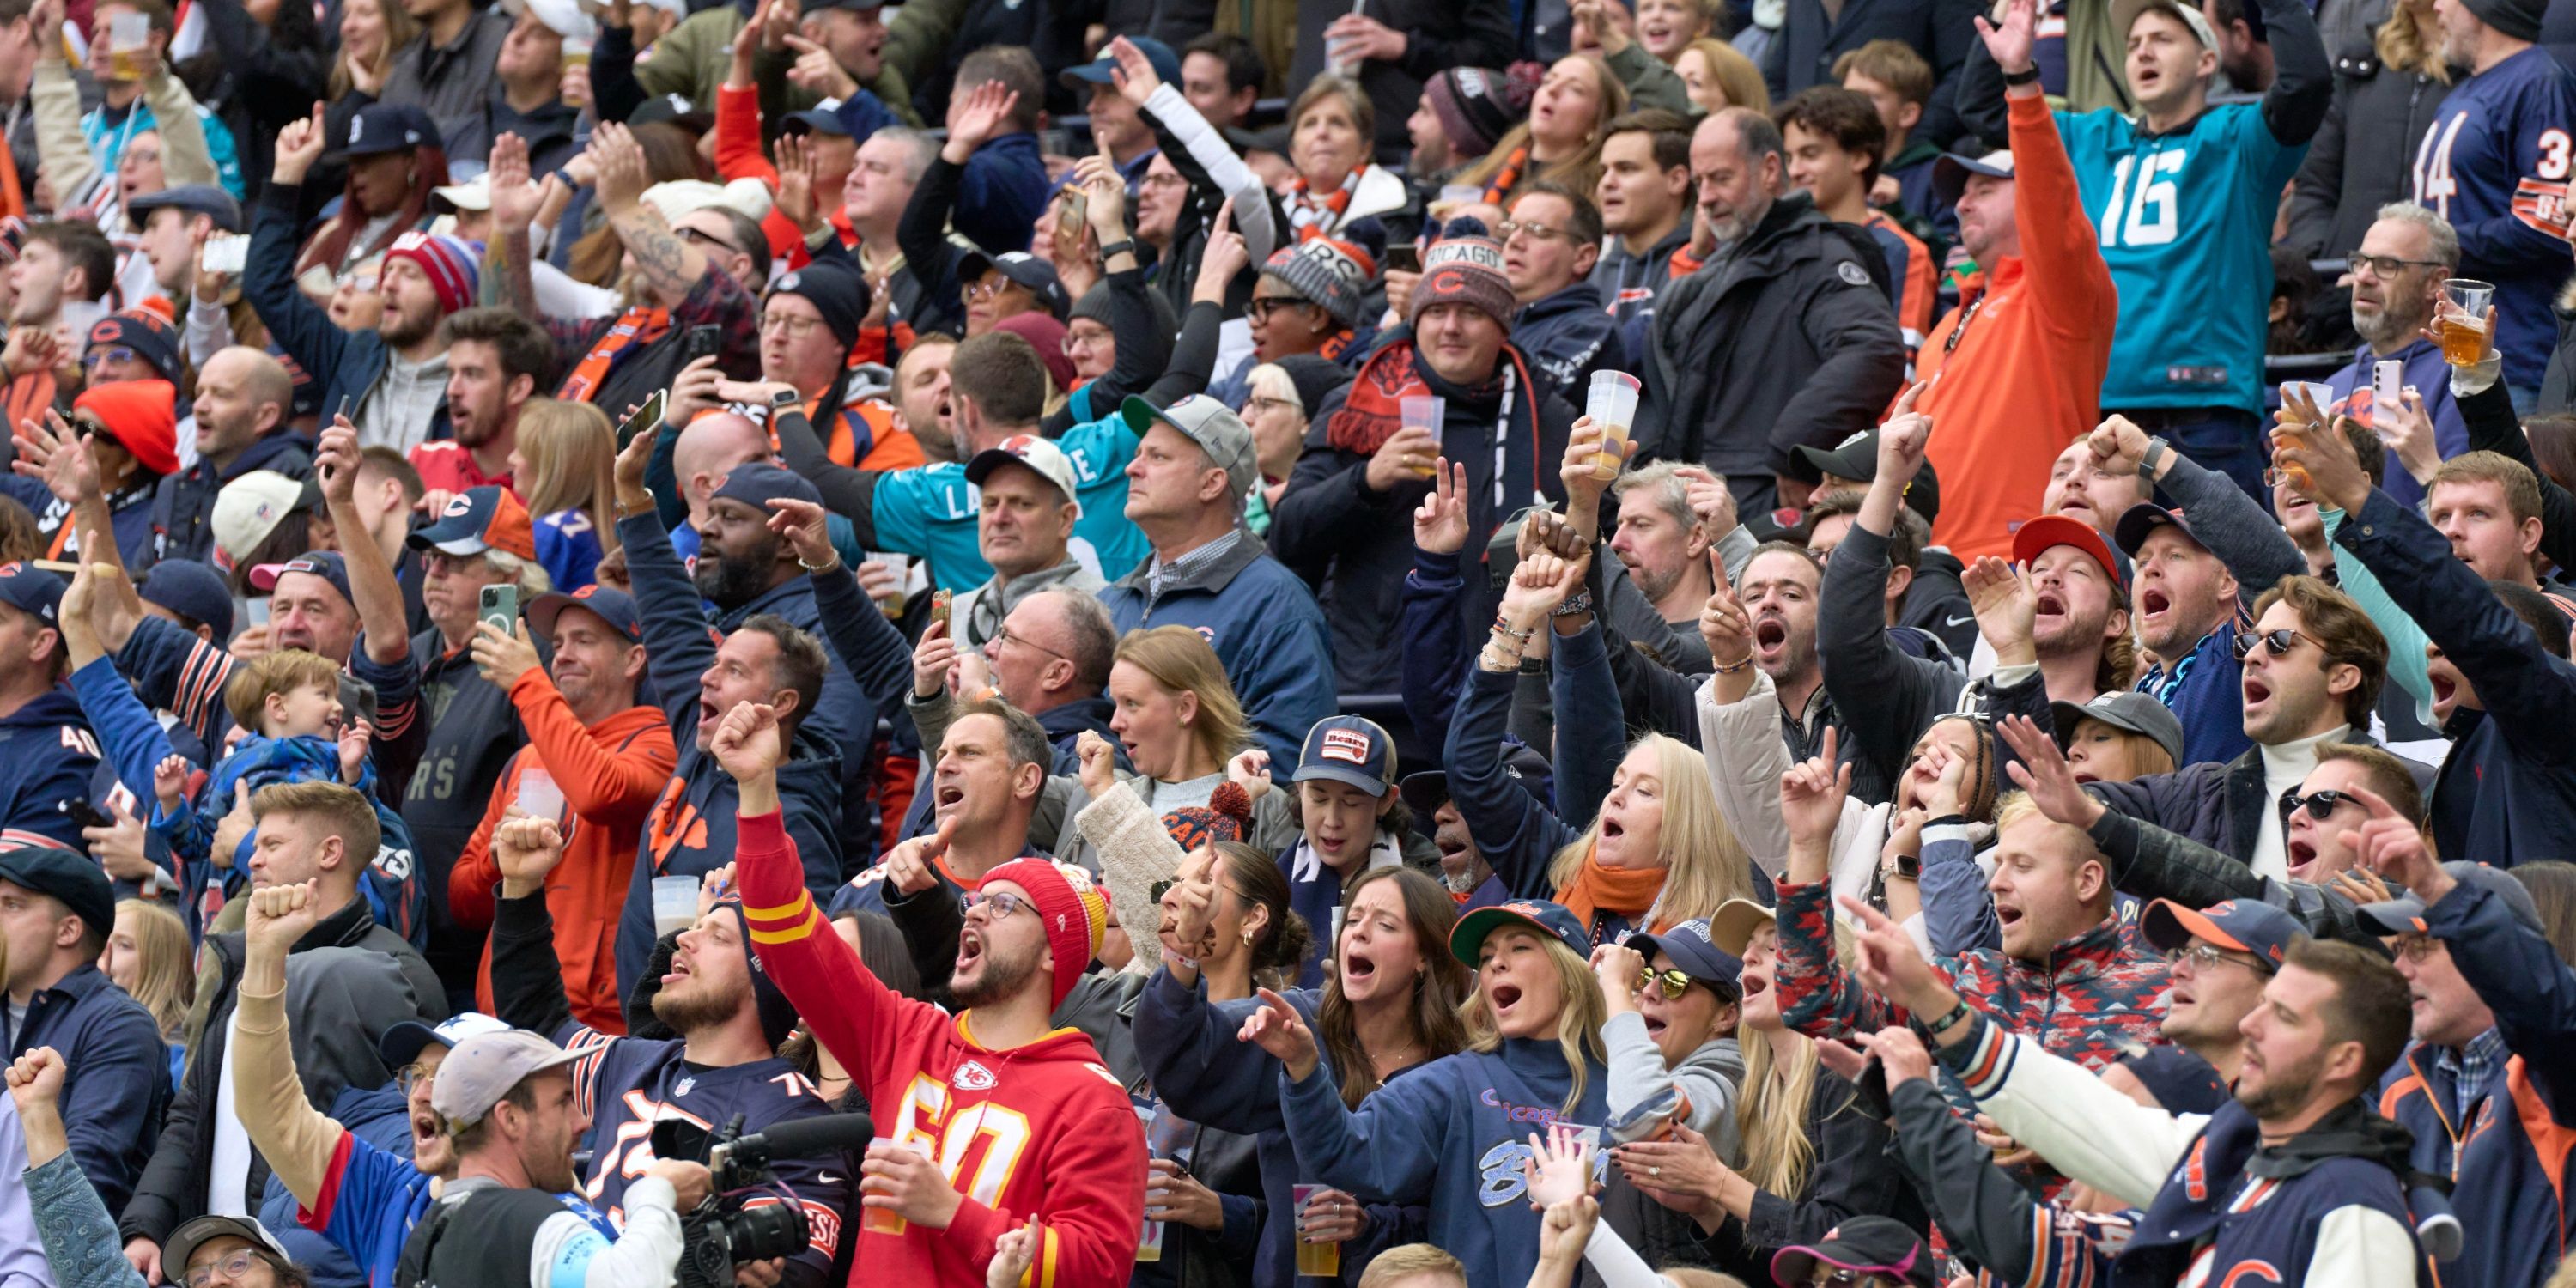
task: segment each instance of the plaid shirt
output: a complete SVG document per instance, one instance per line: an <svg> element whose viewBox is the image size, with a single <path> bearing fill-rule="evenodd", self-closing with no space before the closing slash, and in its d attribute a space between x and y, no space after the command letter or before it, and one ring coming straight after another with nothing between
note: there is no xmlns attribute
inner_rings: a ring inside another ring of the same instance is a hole
<svg viewBox="0 0 2576 1288"><path fill-rule="evenodd" d="M1151 562L1148 573L1148 600L1158 599L1166 583L1186 580L1225 557L1244 536L1244 530L1239 527L1168 562L1157 558Z"/></svg>
<svg viewBox="0 0 2576 1288"><path fill-rule="evenodd" d="M2029 962L1988 948L1932 961L1963 999L2011 1031L2029 1035L2048 1051L2096 1070L2115 1061L2132 1045L2157 1043L2169 988L2167 963L2131 943L2115 918L2053 947L2045 962ZM1782 883L1777 885L1779 942L1775 981L1781 1015L1790 1029L1819 1038L1847 1038L1853 1031L1872 1031L1907 1018L1902 1009L1862 988L1839 964L1833 941L1830 882Z"/></svg>
<svg viewBox="0 0 2576 1288"><path fill-rule="evenodd" d="M2434 1059L2435 1068L2451 1078L2454 1102L2449 1107L2454 1121L2463 1120L2486 1093L2493 1078L2504 1066L2510 1055L2499 1029L2492 1026L2458 1048L2436 1048Z"/></svg>

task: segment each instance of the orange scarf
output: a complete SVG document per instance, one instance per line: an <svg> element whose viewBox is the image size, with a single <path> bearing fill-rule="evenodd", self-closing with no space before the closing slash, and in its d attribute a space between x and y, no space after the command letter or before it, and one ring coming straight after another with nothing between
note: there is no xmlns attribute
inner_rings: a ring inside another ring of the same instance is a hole
<svg viewBox="0 0 2576 1288"><path fill-rule="evenodd" d="M1587 853L1573 882L1557 894L1557 901L1589 930L1595 926L1597 915L1604 912L1635 922L1653 908L1669 876L1669 868L1611 868L1601 865L1593 853ZM1649 933L1660 930L1661 926L1643 926Z"/></svg>
<svg viewBox="0 0 2576 1288"><path fill-rule="evenodd" d="M638 306L628 310L599 338L563 382L556 397L567 402L587 402L595 398L617 363L631 346L638 349L655 343L671 329L670 310Z"/></svg>

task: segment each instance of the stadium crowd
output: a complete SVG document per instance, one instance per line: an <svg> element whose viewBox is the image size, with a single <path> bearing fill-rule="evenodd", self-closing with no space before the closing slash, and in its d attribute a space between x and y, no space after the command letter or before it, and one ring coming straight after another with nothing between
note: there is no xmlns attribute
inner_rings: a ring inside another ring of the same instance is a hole
<svg viewBox="0 0 2576 1288"><path fill-rule="evenodd" d="M2576 0L412 0L0 0L0 1068L0 1288L1111 1288L2576 1287L2576 688Z"/></svg>

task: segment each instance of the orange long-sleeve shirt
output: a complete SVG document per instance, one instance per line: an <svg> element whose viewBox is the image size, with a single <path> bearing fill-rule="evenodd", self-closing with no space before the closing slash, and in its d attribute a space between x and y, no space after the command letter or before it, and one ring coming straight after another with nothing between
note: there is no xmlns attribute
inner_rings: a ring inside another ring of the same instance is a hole
<svg viewBox="0 0 2576 1288"><path fill-rule="evenodd" d="M557 783L573 816L564 859L547 878L547 899L570 1006L578 1022L603 1033L625 1033L622 1003L615 977L615 939L644 822L676 769L677 750L663 712L650 706L631 707L594 726L584 726L543 670L533 669L520 676L509 692L530 738L505 769L477 828L450 874L449 911L459 926L480 931L491 924L499 875L489 849L494 828L517 795L523 769L542 766ZM486 1014L494 1011L488 943L478 972L477 1003Z"/></svg>
<svg viewBox="0 0 2576 1288"><path fill-rule="evenodd" d="M2014 202L2021 252L1985 267L1983 286L1939 323L1921 346L1918 377L1935 380L1918 405L1935 419L1927 454L1941 481L1942 503L1933 538L1966 561L1988 554L2009 557L2014 529L2039 511L2055 456L2073 437L2094 429L2118 312L2118 295L2079 196L2075 173L2044 96L2009 98L2010 140L2016 178Z"/></svg>

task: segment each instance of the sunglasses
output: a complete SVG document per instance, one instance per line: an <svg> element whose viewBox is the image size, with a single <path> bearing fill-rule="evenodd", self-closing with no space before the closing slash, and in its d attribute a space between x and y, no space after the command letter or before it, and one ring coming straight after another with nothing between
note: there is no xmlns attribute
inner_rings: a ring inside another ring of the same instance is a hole
<svg viewBox="0 0 2576 1288"><path fill-rule="evenodd" d="M2235 660L2242 662L2248 659L2258 643L2267 648L2270 657L2277 659L2289 655L2298 640L2311 638L2294 629L2280 628L2271 631L2241 633L2235 637L2232 647Z"/></svg>
<svg viewBox="0 0 2576 1288"><path fill-rule="evenodd" d="M2295 788L2284 791L2276 805L2285 826L2299 809L2304 807L2312 819L2319 822L2326 821L2340 804L2349 801L2359 803L2357 798L2351 794L2333 789L2323 789L2302 797Z"/></svg>
<svg viewBox="0 0 2576 1288"><path fill-rule="evenodd" d="M1681 970L1673 969L1658 972L1649 967L1641 969L1632 985L1632 991L1642 993L1653 987L1659 987L1666 1000L1679 1000L1695 981Z"/></svg>

